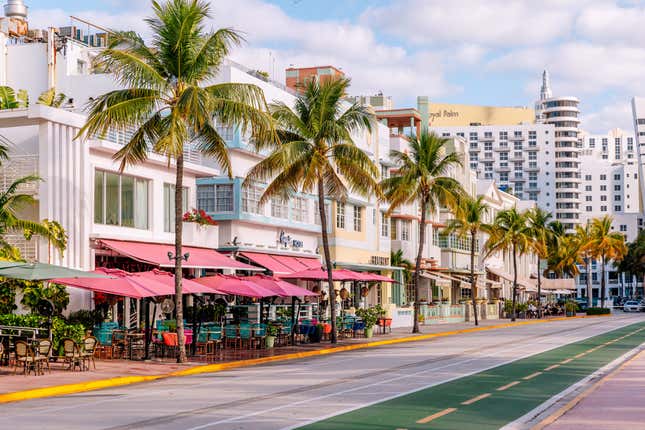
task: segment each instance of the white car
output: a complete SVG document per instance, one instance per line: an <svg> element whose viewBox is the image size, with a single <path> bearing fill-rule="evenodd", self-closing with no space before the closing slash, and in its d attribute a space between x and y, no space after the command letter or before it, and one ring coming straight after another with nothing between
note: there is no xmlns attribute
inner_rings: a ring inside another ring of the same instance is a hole
<svg viewBox="0 0 645 430"><path fill-rule="evenodd" d="M623 308L624 312L639 312L643 310L643 306L641 302L635 301L628 301L624 303Z"/></svg>

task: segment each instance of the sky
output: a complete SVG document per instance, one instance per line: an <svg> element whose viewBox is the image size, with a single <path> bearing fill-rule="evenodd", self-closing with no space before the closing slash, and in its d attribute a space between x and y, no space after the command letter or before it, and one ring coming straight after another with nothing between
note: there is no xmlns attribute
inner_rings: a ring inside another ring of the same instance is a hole
<svg viewBox="0 0 645 430"><path fill-rule="evenodd" d="M277 81L284 82L284 69L292 65L299 67L330 64L340 68L352 79L352 94L374 94L381 91L392 96L396 107L416 106L416 96L425 95L438 102L507 106L532 106L539 93L542 69L549 69L553 94L557 96L575 96L581 99L582 127L593 133L603 133L617 126L633 133L630 100L633 95L645 96L645 0L455 0L205 0L211 3L212 28L231 27L243 32L246 42L232 52L232 59L252 68L266 71ZM68 25L71 14L111 29L135 30L145 35L148 29L142 19L151 15L150 0L26 0L31 28Z"/></svg>

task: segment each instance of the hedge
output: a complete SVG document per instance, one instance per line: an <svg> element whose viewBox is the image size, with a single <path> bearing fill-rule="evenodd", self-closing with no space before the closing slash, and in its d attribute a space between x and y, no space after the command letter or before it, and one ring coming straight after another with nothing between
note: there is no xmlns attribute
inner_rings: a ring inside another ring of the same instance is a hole
<svg viewBox="0 0 645 430"><path fill-rule="evenodd" d="M610 309L608 308L594 307L589 307L591 308L587 308L586 313L588 315L601 315L610 314Z"/></svg>

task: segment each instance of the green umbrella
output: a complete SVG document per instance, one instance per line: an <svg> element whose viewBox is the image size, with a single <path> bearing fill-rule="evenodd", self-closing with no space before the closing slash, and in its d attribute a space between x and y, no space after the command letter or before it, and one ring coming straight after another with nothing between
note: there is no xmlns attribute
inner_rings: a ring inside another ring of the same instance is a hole
<svg viewBox="0 0 645 430"><path fill-rule="evenodd" d="M0 277L15 279L38 281L43 281L60 278L111 278L109 276L92 272L88 272L45 263L25 263L0 261Z"/></svg>

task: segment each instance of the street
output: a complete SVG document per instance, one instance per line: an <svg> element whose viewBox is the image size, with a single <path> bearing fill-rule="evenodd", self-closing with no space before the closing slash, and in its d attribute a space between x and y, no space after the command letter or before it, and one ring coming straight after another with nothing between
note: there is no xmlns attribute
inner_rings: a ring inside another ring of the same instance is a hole
<svg viewBox="0 0 645 430"><path fill-rule="evenodd" d="M217 373L178 378L74 395L0 405L0 427L26 429L191 429L282 429L303 427L307 429L407 429L420 428L472 429L499 428L517 419L576 382L641 344L645 339L645 319L643 314L618 314L609 318L594 318L547 322L452 336L439 339L337 354L325 357L265 365Z"/></svg>

